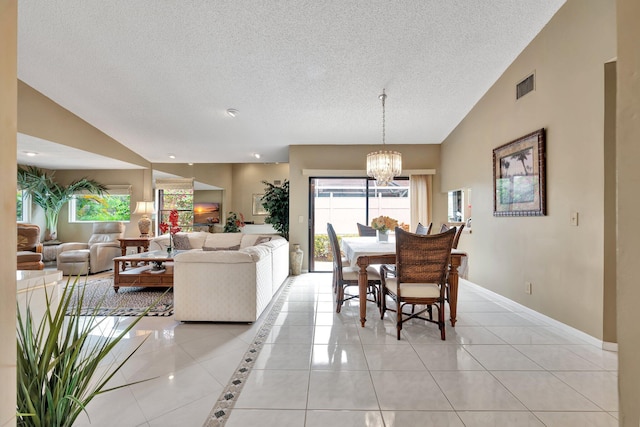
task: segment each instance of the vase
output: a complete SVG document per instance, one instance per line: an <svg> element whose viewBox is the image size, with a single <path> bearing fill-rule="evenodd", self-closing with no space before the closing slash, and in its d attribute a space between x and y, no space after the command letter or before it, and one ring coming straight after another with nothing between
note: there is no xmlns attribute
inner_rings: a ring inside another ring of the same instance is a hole
<svg viewBox="0 0 640 427"><path fill-rule="evenodd" d="M376 238L378 242L388 242L389 238L389 231L387 230L384 231L380 230L376 230Z"/></svg>
<svg viewBox="0 0 640 427"><path fill-rule="evenodd" d="M290 253L290 257L291 275L301 275L301 270L303 259L303 252L301 248L300 249L300 244L293 244L293 248Z"/></svg>

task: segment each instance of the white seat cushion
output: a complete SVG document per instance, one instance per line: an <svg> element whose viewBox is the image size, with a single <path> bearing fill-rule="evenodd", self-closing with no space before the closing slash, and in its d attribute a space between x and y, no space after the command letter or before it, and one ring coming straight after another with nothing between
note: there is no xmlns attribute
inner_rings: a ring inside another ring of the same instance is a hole
<svg viewBox="0 0 640 427"><path fill-rule="evenodd" d="M359 274L359 269L355 269L352 267L343 267L343 279L349 281L353 280L357 281ZM380 280L380 275L378 270L371 266L367 266L367 272L368 280Z"/></svg>
<svg viewBox="0 0 640 427"><path fill-rule="evenodd" d="M400 283L402 297L413 298L440 298L440 288L438 284L432 283ZM386 287L393 293L397 295L397 286L398 288L397 278L393 277L386 277Z"/></svg>

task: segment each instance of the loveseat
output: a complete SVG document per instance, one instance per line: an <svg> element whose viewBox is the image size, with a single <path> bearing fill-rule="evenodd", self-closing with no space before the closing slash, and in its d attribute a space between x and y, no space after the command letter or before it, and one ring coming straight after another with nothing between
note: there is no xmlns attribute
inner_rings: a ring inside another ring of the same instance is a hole
<svg viewBox="0 0 640 427"><path fill-rule="evenodd" d="M289 245L287 240L278 235L255 235L239 233L219 233L194 232L176 234L173 245L178 251L174 258L174 315L177 321L185 321L254 322L264 310L289 274ZM150 242L149 249L166 251L169 241L168 235L157 237Z"/></svg>

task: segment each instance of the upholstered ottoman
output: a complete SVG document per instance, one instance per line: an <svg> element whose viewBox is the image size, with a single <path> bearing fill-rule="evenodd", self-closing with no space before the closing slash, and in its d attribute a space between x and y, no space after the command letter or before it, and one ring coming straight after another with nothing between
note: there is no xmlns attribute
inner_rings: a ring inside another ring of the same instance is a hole
<svg viewBox="0 0 640 427"><path fill-rule="evenodd" d="M84 275L88 273L89 267L89 263L90 249L78 249L76 250L71 250L60 252L57 256L57 268L62 271L64 275Z"/></svg>

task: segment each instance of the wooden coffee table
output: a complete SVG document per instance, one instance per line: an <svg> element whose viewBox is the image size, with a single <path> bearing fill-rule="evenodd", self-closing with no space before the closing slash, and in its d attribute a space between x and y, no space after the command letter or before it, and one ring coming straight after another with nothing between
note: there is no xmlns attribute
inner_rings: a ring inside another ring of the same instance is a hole
<svg viewBox="0 0 640 427"><path fill-rule="evenodd" d="M122 256L114 258L114 289L117 293L120 286L159 287L173 287L173 257L182 251L172 251L170 255L166 252L160 251L152 251Z"/></svg>

